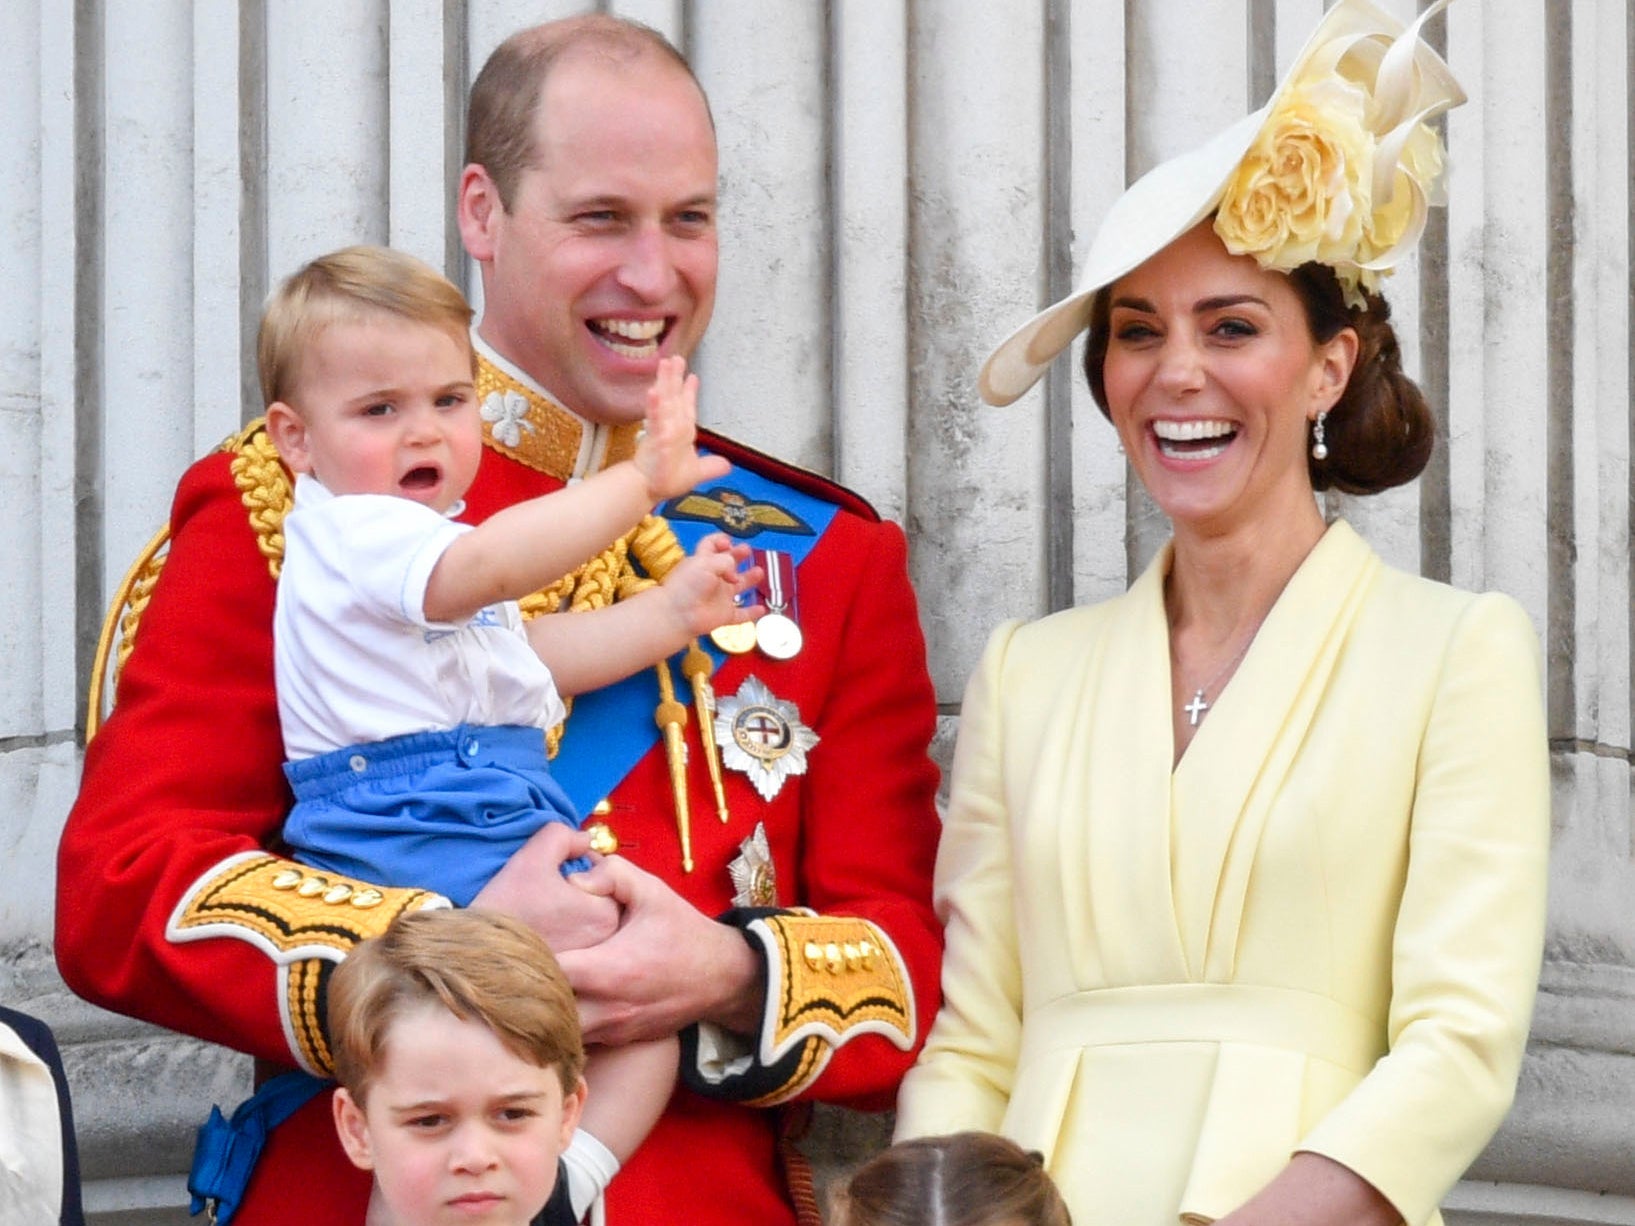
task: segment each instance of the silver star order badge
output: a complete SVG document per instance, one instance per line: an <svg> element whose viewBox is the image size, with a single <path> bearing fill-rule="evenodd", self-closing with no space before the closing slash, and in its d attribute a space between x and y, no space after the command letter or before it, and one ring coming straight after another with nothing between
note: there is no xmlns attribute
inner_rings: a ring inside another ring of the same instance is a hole
<svg viewBox="0 0 1635 1226"><path fill-rule="evenodd" d="M775 868L773 863L764 824L758 821L752 834L741 842L739 855L727 866L735 889L732 902L735 907L775 908L778 904Z"/></svg>
<svg viewBox="0 0 1635 1226"><path fill-rule="evenodd" d="M776 698L761 680L749 675L734 696L718 698L718 717L715 724L715 740L722 750L722 764L744 772L763 799L771 802L789 776L804 774L807 768L806 754L821 738L800 721L798 708L793 703Z"/></svg>

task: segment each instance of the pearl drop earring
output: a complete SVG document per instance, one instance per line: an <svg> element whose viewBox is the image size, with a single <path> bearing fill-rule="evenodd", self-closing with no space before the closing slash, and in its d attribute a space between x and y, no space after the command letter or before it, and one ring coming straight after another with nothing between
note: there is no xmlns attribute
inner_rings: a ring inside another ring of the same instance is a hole
<svg viewBox="0 0 1635 1226"><path fill-rule="evenodd" d="M1324 410L1319 412L1313 422L1311 456L1318 461L1323 461L1328 457L1329 451L1325 441L1324 423L1328 411Z"/></svg>

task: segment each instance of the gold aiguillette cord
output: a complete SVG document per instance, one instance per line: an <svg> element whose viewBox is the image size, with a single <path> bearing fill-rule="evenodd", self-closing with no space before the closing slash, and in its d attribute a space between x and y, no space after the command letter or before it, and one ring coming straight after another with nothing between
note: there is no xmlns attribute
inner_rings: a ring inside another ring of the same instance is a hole
<svg viewBox="0 0 1635 1226"><path fill-rule="evenodd" d="M655 711L655 722L662 731L681 844L683 871L692 872L695 866L691 851L690 812L686 781L686 707L677 701L668 664L661 661L656 667L661 700ZM714 701L710 677L714 663L695 641L690 644L682 664L683 674L690 680L700 731L700 742L711 779L718 815L724 824L728 819L718 748L714 738ZM685 554L665 519L651 515L629 536L630 550L649 574L645 578L626 571L619 588L623 598L661 579Z"/></svg>
<svg viewBox="0 0 1635 1226"><path fill-rule="evenodd" d="M663 735L682 851L682 868L689 874L694 868L691 844L690 817L685 768L686 748L685 743L686 707L676 700L673 683L667 661L659 661L656 670L661 700L655 710L654 717Z"/></svg>
<svg viewBox="0 0 1635 1226"><path fill-rule="evenodd" d="M714 728L714 697L710 678L714 662L696 641L690 644L681 666L683 674L690 680L699 725L701 741L720 821L725 825L729 819Z"/></svg>

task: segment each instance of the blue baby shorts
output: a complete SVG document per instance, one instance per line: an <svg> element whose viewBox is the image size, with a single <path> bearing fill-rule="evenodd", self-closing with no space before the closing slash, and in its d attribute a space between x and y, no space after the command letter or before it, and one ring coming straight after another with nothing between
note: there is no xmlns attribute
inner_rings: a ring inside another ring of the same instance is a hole
<svg viewBox="0 0 1635 1226"><path fill-rule="evenodd" d="M549 772L543 732L539 727L458 725L454 728L403 735L286 763L283 768L297 799L283 830L296 861L375 884L432 889L463 907L534 833L551 821L580 826L570 799ZM588 859L565 861L563 873L589 868Z"/></svg>

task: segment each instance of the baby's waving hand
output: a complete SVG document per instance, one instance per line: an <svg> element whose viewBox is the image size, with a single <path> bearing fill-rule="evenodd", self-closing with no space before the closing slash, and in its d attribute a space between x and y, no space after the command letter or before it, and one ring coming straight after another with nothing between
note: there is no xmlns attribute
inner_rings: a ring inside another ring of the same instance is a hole
<svg viewBox="0 0 1635 1226"><path fill-rule="evenodd" d="M653 384L648 391L645 424L633 457L655 503L684 494L703 482L726 474L731 464L723 457L701 456L695 449L698 377L687 373L685 359L675 356L662 358Z"/></svg>

